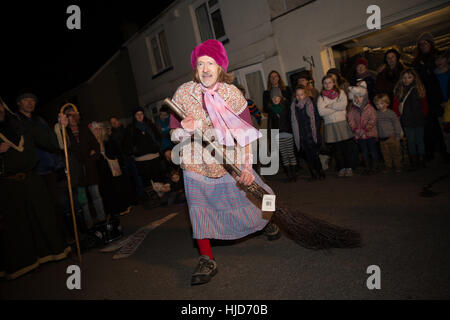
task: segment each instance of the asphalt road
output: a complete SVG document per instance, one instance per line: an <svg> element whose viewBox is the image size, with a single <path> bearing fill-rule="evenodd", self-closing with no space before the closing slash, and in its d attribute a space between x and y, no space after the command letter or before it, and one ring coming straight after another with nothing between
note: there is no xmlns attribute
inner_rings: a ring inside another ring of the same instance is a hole
<svg viewBox="0 0 450 320"><path fill-rule="evenodd" d="M175 212L179 215L150 232L137 251L126 259L112 260L113 253L102 253L97 249L84 253L81 268L81 290L67 290L67 266L77 264L75 255L61 262L43 264L38 270L13 281L0 280L0 297L4 299L131 299L170 300L237 300L359 299L450 299L450 176L438 182L431 189L438 194L431 198L425 198L418 195L424 185L450 172L450 166L435 163L425 169L410 173L339 178L330 172L325 181L310 183L306 181L306 172L297 183L286 183L282 174L268 178L268 182L285 203L328 221L357 230L361 233L364 247L355 249L340 249L327 252L304 249L285 237L273 242L267 241L263 235L252 236L240 241L219 241L213 243L213 251L220 271L211 282L202 286L190 287L190 276L197 263L198 252L192 239L189 219L185 205L146 210L138 206L131 215L121 218L125 234L129 235L141 227ZM366 284L368 277L367 268L373 265L380 267L381 290L369 290Z"/></svg>

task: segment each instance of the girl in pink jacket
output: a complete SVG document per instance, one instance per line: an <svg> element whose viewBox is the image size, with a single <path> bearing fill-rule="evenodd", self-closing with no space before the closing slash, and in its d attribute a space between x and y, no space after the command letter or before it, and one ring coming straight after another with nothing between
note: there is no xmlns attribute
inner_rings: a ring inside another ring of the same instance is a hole
<svg viewBox="0 0 450 320"><path fill-rule="evenodd" d="M375 108L369 103L368 94L365 82L361 82L357 86L349 87L349 94L353 102L349 112L347 116L350 127L353 131L354 137L359 147L363 157L365 169L363 173L367 175L375 172L377 164L379 158L378 154L377 145L378 136L376 124L376 119L377 117Z"/></svg>

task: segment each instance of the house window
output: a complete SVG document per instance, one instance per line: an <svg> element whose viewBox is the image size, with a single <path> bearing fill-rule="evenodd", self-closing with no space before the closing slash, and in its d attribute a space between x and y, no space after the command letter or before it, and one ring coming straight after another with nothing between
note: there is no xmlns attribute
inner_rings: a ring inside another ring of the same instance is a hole
<svg viewBox="0 0 450 320"><path fill-rule="evenodd" d="M195 15L201 40L202 42L211 39L216 39L223 42L227 41L228 39L226 35L221 12L218 0L210 0L206 1L203 1L195 7Z"/></svg>
<svg viewBox="0 0 450 320"><path fill-rule="evenodd" d="M315 1L316 0L268 0L269 7L271 12L271 19L273 20L291 11L295 10Z"/></svg>
<svg viewBox="0 0 450 320"><path fill-rule="evenodd" d="M147 38L147 44L149 48L152 67L153 69L153 74L157 74L165 70L170 68L172 65L166 37L164 29L151 36Z"/></svg>

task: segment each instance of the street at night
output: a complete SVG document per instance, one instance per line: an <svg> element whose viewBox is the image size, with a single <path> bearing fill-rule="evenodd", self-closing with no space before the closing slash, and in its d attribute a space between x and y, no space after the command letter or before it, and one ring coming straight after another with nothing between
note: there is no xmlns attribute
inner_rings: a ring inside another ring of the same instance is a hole
<svg viewBox="0 0 450 320"><path fill-rule="evenodd" d="M362 234L363 248L334 250L327 252L304 249L285 237L269 243L263 235L249 237L239 241L220 241L212 244L219 266L219 272L210 283L200 287L191 287L189 281L191 273L196 263L197 250L191 236L191 229L185 205L147 210L140 206L130 215L121 218L125 237L147 224L175 212L179 213L176 217L150 232L134 254L124 259L112 260L114 253L102 253L96 248L84 254L81 269L81 290L68 291L66 270L69 265L77 264L76 254L61 262L42 265L37 272L31 273L11 282L0 282L1 296L8 299L120 299L177 300L264 300L339 299L450 299L450 257L446 253L450 250L449 177L433 185L431 190L438 194L428 199L419 195L424 186L450 171L449 166L435 164L424 171L395 175L358 176L340 179L332 175L322 182L307 183L305 170L296 183L284 183L284 173L269 178L268 182L286 204L336 224L354 229ZM381 271L381 290L369 290L366 283L368 278L367 268L372 265L379 266Z"/></svg>
<svg viewBox="0 0 450 320"><path fill-rule="evenodd" d="M309 302L317 318L327 311L337 317L337 309L315 306L316 301L411 301L402 311L416 313L411 303L450 300L450 8L448 0L169 0L147 1L66 0L46 3L26 0L1 3L0 119L0 310L29 311L35 318L41 307L47 314L55 302L69 313L105 318L108 312L168 319L301 319ZM346 315L357 315L360 319L383 308L369 307L361 314L343 304ZM35 307L21 307L24 301L35 303Z"/></svg>

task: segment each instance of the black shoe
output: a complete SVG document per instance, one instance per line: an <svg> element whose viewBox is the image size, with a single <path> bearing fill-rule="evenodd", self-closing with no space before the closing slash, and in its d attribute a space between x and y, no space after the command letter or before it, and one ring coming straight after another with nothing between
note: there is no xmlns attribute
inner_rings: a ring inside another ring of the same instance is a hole
<svg viewBox="0 0 450 320"><path fill-rule="evenodd" d="M296 182L297 180L297 176L296 167L294 166L289 166L289 167L291 171L292 182Z"/></svg>
<svg viewBox="0 0 450 320"><path fill-rule="evenodd" d="M218 270L216 262L205 255L203 255L199 257L199 262L191 278L191 285L198 285L207 283L217 274Z"/></svg>
<svg viewBox="0 0 450 320"><path fill-rule="evenodd" d="M267 240L272 241L279 239L281 237L281 233L279 227L275 224L271 222L269 222L263 230L264 235L267 237Z"/></svg>

